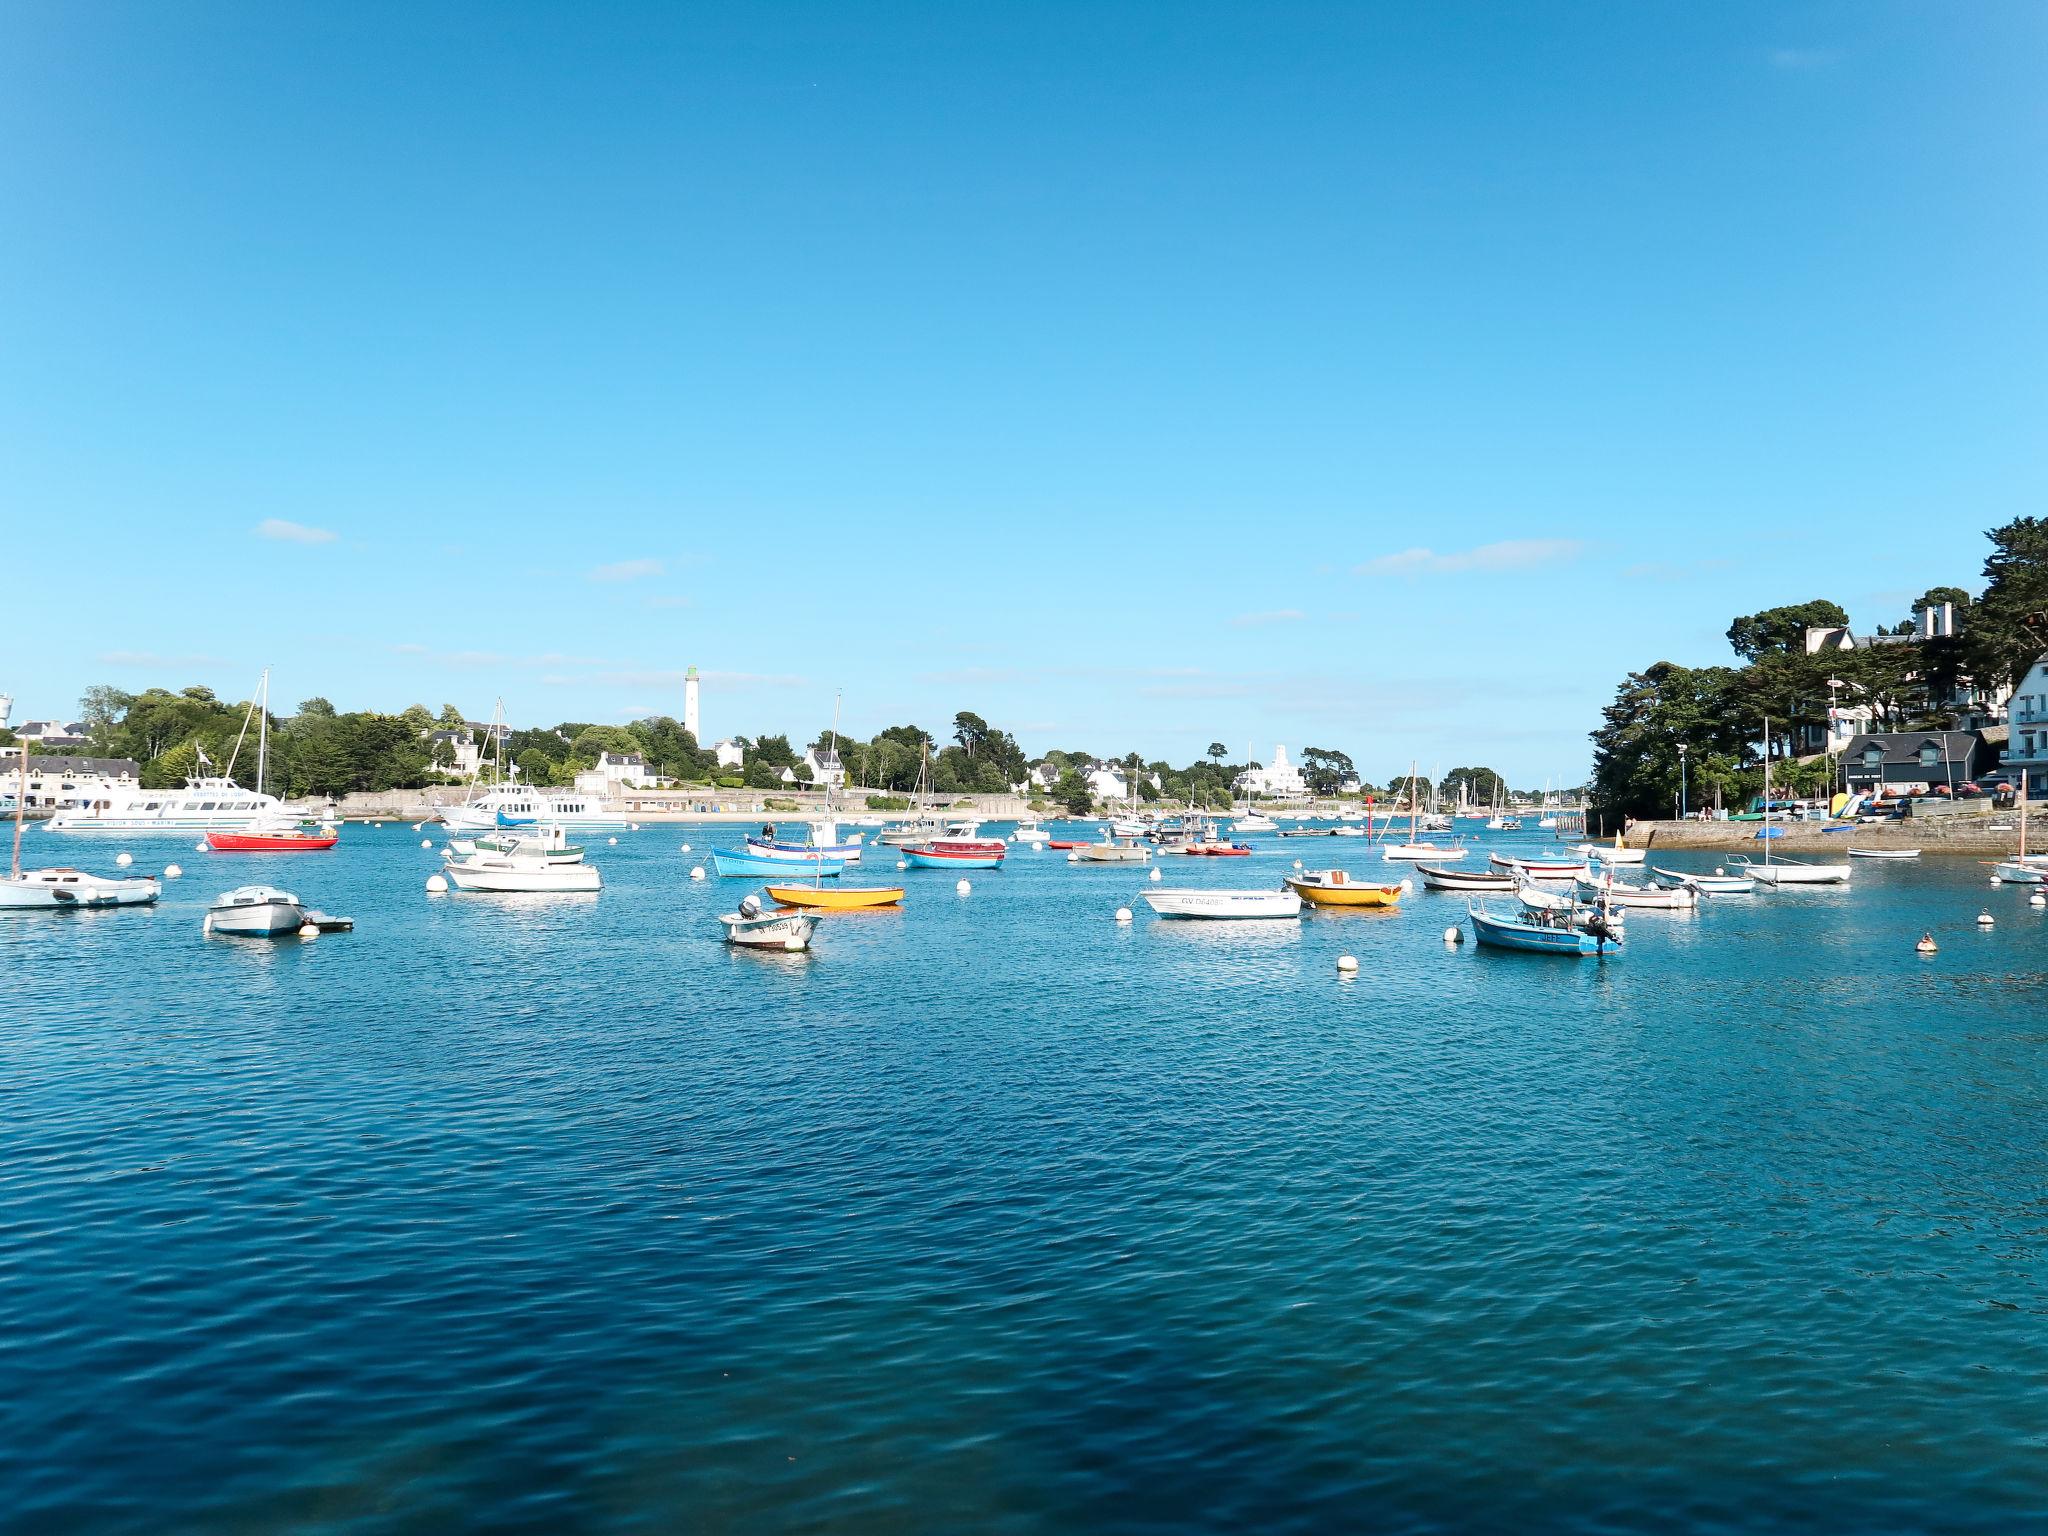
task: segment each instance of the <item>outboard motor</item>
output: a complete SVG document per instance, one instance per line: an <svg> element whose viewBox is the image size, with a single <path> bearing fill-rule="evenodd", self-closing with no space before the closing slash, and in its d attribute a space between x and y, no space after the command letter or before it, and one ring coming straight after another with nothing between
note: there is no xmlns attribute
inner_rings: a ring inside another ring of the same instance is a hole
<svg viewBox="0 0 2048 1536"><path fill-rule="evenodd" d="M753 919L760 915L762 908L758 895L750 894L739 903L739 912L744 918Z"/></svg>

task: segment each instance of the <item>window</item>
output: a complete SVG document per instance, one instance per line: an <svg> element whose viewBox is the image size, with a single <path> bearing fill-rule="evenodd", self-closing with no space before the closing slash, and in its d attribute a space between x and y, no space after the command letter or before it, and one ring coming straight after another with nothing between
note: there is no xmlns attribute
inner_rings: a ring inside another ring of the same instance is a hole
<svg viewBox="0 0 2048 1536"><path fill-rule="evenodd" d="M1940 760L1941 755L1938 748L1930 742L1922 745L1918 754L1920 765L1924 767L1934 767Z"/></svg>
<svg viewBox="0 0 2048 1536"><path fill-rule="evenodd" d="M196 808L202 812L215 811L218 807L216 802L205 802Z"/></svg>
<svg viewBox="0 0 2048 1536"><path fill-rule="evenodd" d="M1866 747L1862 755L1864 765L1868 768L1874 769L1881 765L1883 752L1880 747L1872 745Z"/></svg>

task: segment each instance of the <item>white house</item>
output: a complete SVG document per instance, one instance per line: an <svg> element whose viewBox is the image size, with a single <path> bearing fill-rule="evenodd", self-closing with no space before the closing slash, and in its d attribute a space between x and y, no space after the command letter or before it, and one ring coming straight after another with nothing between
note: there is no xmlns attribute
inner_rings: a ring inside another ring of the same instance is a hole
<svg viewBox="0 0 2048 1536"><path fill-rule="evenodd" d="M1027 774L1027 784L1043 789L1049 789L1056 783L1060 776L1058 768L1047 760L1031 766Z"/></svg>
<svg viewBox="0 0 2048 1536"><path fill-rule="evenodd" d="M1100 800L1113 801L1127 798L1130 788L1120 766L1097 762L1089 765L1084 775L1092 794Z"/></svg>
<svg viewBox="0 0 2048 1536"><path fill-rule="evenodd" d="M1947 602L1914 610L1914 627L1909 633L1857 635L1847 626L1809 626L1803 633L1806 655L1904 645L1911 646L1957 634L1953 605ZM1800 751L1842 753L1855 738L1870 732L1875 713L1860 701L1860 690L1848 683L1831 687L1826 729L1802 727L1797 744ZM1956 712L1962 729L1979 729L2004 722L2011 692L2003 687L1980 688L1968 679L1960 679L1947 698L1933 700L1936 707Z"/></svg>
<svg viewBox="0 0 2048 1536"><path fill-rule="evenodd" d="M829 749L819 749L814 747L805 752L803 762L810 770L812 783L821 787L837 787L844 784L846 777L845 770L836 751Z"/></svg>
<svg viewBox="0 0 2048 1536"><path fill-rule="evenodd" d="M738 769L744 767L745 755L744 748L735 740L727 738L716 743L713 749L718 766L722 769Z"/></svg>
<svg viewBox="0 0 2048 1536"><path fill-rule="evenodd" d="M2009 702L2009 734L2004 757L2004 767L2024 773L2029 799L2048 794L2048 655L2043 655L2034 662L2011 695Z"/></svg>
<svg viewBox="0 0 2048 1536"><path fill-rule="evenodd" d="M482 751L467 731L457 731L442 729L431 729L421 732L422 740L431 754L444 744L448 747L451 759L449 771L473 779L481 766Z"/></svg>
<svg viewBox="0 0 2048 1536"><path fill-rule="evenodd" d="M139 767L133 760L29 754L25 806L30 809L65 809L89 806L114 788L132 789L138 781ZM12 796L20 785L21 746L0 748L0 795Z"/></svg>
<svg viewBox="0 0 2048 1536"><path fill-rule="evenodd" d="M601 752L597 765L576 775L574 786L579 793L595 797L609 797L623 786L640 785L651 781L643 756L637 753L615 753Z"/></svg>
<svg viewBox="0 0 2048 1536"><path fill-rule="evenodd" d="M1241 794L1286 799L1302 798L1308 796L1308 787L1299 768L1290 763L1284 745L1276 744L1270 766L1249 768L1239 775L1236 787Z"/></svg>
<svg viewBox="0 0 2048 1536"><path fill-rule="evenodd" d="M82 722L67 722L52 720L28 720L12 730L19 740L53 754L59 754L87 745L89 738L89 728Z"/></svg>

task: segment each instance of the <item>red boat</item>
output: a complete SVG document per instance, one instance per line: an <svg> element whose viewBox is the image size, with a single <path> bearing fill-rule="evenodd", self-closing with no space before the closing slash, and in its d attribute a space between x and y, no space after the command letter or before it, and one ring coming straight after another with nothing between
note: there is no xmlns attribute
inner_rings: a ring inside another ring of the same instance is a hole
<svg viewBox="0 0 2048 1536"><path fill-rule="evenodd" d="M1050 840L1046 846L1051 850L1058 850L1062 851L1079 849L1091 845L1085 841L1072 841Z"/></svg>
<svg viewBox="0 0 2048 1536"><path fill-rule="evenodd" d="M1231 857L1250 856L1252 849L1246 845L1217 843L1187 845L1177 851L1188 855L1212 857Z"/></svg>
<svg viewBox="0 0 2048 1536"><path fill-rule="evenodd" d="M280 829L275 831L209 831L206 836L207 845L214 851L319 851L333 848L338 843L338 832L323 830Z"/></svg>

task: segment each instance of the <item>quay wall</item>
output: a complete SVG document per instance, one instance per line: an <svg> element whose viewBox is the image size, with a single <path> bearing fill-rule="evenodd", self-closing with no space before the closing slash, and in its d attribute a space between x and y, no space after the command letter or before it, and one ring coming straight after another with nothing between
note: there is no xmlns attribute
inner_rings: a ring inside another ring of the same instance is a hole
<svg viewBox="0 0 2048 1536"><path fill-rule="evenodd" d="M1853 831L1824 832L1819 823L1773 823L1785 835L1771 841L1774 852L1786 854L1843 853L1851 843L1864 848L1921 848L1927 856L2008 856L2017 850L2017 814L1988 815L1947 815L1860 825ZM1704 849L1759 853L1758 822L1672 821L1633 822L1626 835L1630 845L1655 849ZM2037 820L2030 827L2030 848L2048 848L2048 823Z"/></svg>

